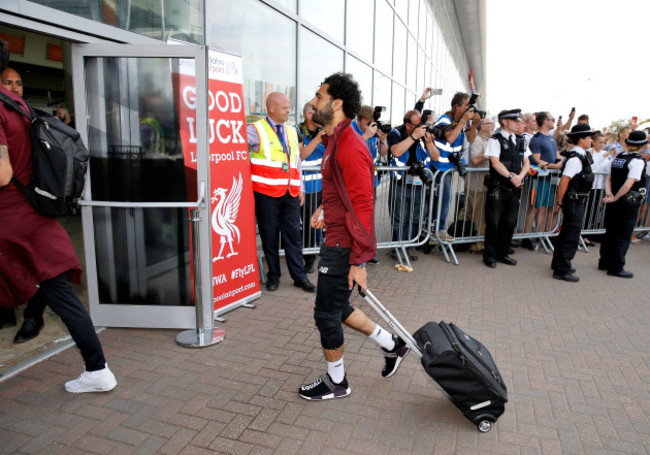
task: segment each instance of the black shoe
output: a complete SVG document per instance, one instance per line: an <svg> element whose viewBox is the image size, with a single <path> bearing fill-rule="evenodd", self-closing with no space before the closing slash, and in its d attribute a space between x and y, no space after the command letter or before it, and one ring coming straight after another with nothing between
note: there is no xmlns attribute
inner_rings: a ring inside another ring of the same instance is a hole
<svg viewBox="0 0 650 455"><path fill-rule="evenodd" d="M309 292L311 293L316 292L317 287L306 278L305 279L301 281L297 280L294 281L294 286L302 288L305 292Z"/></svg>
<svg viewBox="0 0 650 455"><path fill-rule="evenodd" d="M509 248L508 251L508 255L510 255L515 254L515 250L513 248Z"/></svg>
<svg viewBox="0 0 650 455"><path fill-rule="evenodd" d="M314 271L314 264L312 263L306 263L303 268L303 271L306 273L313 273Z"/></svg>
<svg viewBox="0 0 650 455"><path fill-rule="evenodd" d="M576 276L571 273L564 274L554 273L553 276L554 279L567 281L568 282L576 283L579 281L579 277Z"/></svg>
<svg viewBox="0 0 650 455"><path fill-rule="evenodd" d="M483 261L486 266L490 268L496 268L496 261L493 259L484 259Z"/></svg>
<svg viewBox="0 0 650 455"><path fill-rule="evenodd" d="M393 334L393 339L395 343L395 347L389 351L383 348L385 360L385 364L381 375L385 378L391 377L397 370L402 360L408 353L410 349L406 344L403 339Z"/></svg>
<svg viewBox="0 0 650 455"><path fill-rule="evenodd" d="M598 270L604 271L608 270L609 267L605 265L599 264L598 266Z"/></svg>
<svg viewBox="0 0 650 455"><path fill-rule="evenodd" d="M351 392L347 379L345 376L342 382L339 384L334 383L328 373L325 373L313 383L300 387L299 394L302 398L309 400L323 400L347 397Z"/></svg>
<svg viewBox="0 0 650 455"><path fill-rule="evenodd" d="M266 285L266 289L269 291L275 291L278 289L279 285L279 279L275 278L271 279L270 277L267 281Z"/></svg>
<svg viewBox="0 0 650 455"><path fill-rule="evenodd" d="M532 241L533 240L527 239L523 239L521 242L520 247L525 249L533 251L535 250L535 246Z"/></svg>
<svg viewBox="0 0 650 455"><path fill-rule="evenodd" d="M611 271L611 270L607 272L607 275L620 277L622 278L626 278L630 279L633 278L633 273L622 269L620 271L616 272Z"/></svg>
<svg viewBox="0 0 650 455"><path fill-rule="evenodd" d="M508 256L504 256L506 257L498 258L496 259L497 261L508 265L513 266L517 265L517 260L513 259Z"/></svg>
<svg viewBox="0 0 650 455"><path fill-rule="evenodd" d="M15 312L14 308L6 308L0 307L0 329L12 327L17 324Z"/></svg>
<svg viewBox="0 0 650 455"><path fill-rule="evenodd" d="M22 343L30 340L34 338L39 335L41 328L45 325L42 319L38 321L32 318L26 318L21 327L15 336L14 343Z"/></svg>
<svg viewBox="0 0 650 455"><path fill-rule="evenodd" d="M378 260L375 256L375 258L373 258L366 262L368 262L368 264L370 264L374 265L378 264Z"/></svg>

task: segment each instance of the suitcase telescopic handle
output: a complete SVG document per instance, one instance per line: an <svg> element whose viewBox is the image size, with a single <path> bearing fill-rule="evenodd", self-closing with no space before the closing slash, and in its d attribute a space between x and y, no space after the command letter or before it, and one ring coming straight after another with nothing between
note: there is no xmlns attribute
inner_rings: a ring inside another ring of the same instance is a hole
<svg viewBox="0 0 650 455"><path fill-rule="evenodd" d="M358 288L359 294L366 300L376 313L378 313L395 332L400 336L416 355L420 358L422 357L422 353L418 346L416 341L408 331L404 327L374 295L369 289L363 290L359 285Z"/></svg>

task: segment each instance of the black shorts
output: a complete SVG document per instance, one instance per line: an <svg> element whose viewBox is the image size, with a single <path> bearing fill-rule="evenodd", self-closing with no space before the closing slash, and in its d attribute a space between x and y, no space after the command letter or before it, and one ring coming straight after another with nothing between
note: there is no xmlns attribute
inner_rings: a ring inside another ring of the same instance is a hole
<svg viewBox="0 0 650 455"><path fill-rule="evenodd" d="M314 314L317 327L321 330L330 330L336 327L340 327L341 323L347 319L354 310L350 303L351 291L348 287L348 276L350 268L349 260L350 252L349 248L334 247L321 245L321 257L318 268L318 276L317 291Z"/></svg>

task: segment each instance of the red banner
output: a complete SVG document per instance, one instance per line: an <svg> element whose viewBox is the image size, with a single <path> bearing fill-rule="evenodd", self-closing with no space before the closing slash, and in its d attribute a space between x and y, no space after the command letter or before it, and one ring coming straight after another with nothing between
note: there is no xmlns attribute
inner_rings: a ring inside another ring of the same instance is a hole
<svg viewBox="0 0 650 455"><path fill-rule="evenodd" d="M208 107L209 111L209 151L203 152L209 154L211 224L212 230L212 252L211 256L214 309L223 311L250 301L252 296L260 291L257 254L254 206L243 99L242 58L210 50L208 67L209 75ZM185 163L188 173L196 175L197 161L196 132L196 103L201 101L195 98L194 61L182 60L176 84L181 138ZM196 178L188 178L188 198L196 200Z"/></svg>

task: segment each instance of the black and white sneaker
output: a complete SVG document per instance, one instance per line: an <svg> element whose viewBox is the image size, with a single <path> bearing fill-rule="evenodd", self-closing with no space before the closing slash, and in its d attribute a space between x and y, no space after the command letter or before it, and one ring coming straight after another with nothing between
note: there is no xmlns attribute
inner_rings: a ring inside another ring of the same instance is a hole
<svg viewBox="0 0 650 455"><path fill-rule="evenodd" d="M339 384L334 383L328 373L325 373L316 381L310 384L300 387L299 394L302 398L309 400L324 400L336 398L342 398L348 396L351 392L345 375L343 381Z"/></svg>
<svg viewBox="0 0 650 455"><path fill-rule="evenodd" d="M393 335L393 339L395 342L395 347L389 351L383 348L385 360L385 365L382 371L382 375L385 379L391 377L397 370L403 358L407 355L410 350L402 338L395 335Z"/></svg>

